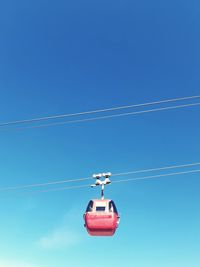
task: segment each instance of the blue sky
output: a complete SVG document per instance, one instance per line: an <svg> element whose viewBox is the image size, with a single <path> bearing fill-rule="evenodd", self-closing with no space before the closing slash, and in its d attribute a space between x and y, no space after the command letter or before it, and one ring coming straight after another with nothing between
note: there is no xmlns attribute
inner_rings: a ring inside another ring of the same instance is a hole
<svg viewBox="0 0 200 267"><path fill-rule="evenodd" d="M0 3L0 122L89 110L199 94L200 82L200 34L200 1L145 1L78 1L49 1L45 0L23 1L8 0ZM0 192L0 267L42 267L67 266L86 267L106 265L112 267L177 267L200 266L200 232L200 210L199 179L198 174L191 174L110 186L106 192L107 196L114 199L122 217L120 226L115 236L111 238L92 238L87 235L83 226L82 215L90 198L96 198L100 192L89 188L39 194L17 192ZM123 172L133 170L194 162L199 161L200 143L199 106L190 108L69 125L20 131L0 132L0 186L11 186L71 178L87 177L98 171Z"/></svg>

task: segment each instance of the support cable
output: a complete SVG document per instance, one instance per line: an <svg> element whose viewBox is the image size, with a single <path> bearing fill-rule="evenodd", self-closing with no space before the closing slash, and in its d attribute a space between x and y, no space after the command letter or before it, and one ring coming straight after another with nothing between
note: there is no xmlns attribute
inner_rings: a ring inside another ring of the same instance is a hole
<svg viewBox="0 0 200 267"><path fill-rule="evenodd" d="M41 187L52 186L62 184L78 182L82 182L87 180L91 180L91 177L84 177L86 178L68 179L66 180L52 181L41 183L37 183L24 185L14 186L4 187L0 187L0 192L5 191L10 191L28 189ZM180 168L185 168L198 166L200 165L200 161L195 163L184 164L178 165L174 165L156 168L145 169L139 170L135 170L127 172L115 173L112 175L113 177L122 176L133 174L144 173L148 172L161 171ZM113 183L117 182L119 181L113 181Z"/></svg>

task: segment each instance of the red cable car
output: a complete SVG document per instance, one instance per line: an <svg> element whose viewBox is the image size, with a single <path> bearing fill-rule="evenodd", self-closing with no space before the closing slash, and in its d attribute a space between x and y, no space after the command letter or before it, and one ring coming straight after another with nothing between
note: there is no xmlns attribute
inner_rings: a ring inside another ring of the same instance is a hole
<svg viewBox="0 0 200 267"><path fill-rule="evenodd" d="M106 199L104 199L104 186L111 183L109 179L110 173L103 174L103 176L107 178L103 181L99 180L102 175L95 175L94 177L97 179L95 185L91 186L93 187L99 185L103 186L102 187L102 198L100 199L96 199L90 200L86 210L85 215L84 213L85 226L89 235L94 236L110 236L114 235L119 223L119 217L115 204L112 200Z"/></svg>
<svg viewBox="0 0 200 267"><path fill-rule="evenodd" d="M87 231L91 236L110 236L114 235L119 223L119 218L117 210L115 205L113 201L112 200L104 199L95 199L90 201L86 210L86 213L84 214L85 224Z"/></svg>

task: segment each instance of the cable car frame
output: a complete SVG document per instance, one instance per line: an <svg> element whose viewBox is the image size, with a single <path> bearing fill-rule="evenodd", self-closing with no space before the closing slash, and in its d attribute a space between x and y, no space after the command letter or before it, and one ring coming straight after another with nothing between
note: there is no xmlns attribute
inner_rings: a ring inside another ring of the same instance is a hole
<svg viewBox="0 0 200 267"><path fill-rule="evenodd" d="M89 235L94 236L113 236L119 224L120 220L120 218L117 209L113 200L104 198L104 194L105 186L111 183L110 179L111 173L105 173L101 174L94 174L93 176L96 180L95 184L91 185L91 187L101 186L101 199L93 199L89 201L88 205L84 214L84 219L85 223L84 225ZM101 178L103 177L105 178L102 182Z"/></svg>

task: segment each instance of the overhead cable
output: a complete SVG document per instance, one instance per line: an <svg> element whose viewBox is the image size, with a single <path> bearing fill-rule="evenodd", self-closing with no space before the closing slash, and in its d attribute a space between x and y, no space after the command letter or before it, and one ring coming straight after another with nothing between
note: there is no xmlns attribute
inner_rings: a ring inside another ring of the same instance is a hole
<svg viewBox="0 0 200 267"><path fill-rule="evenodd" d="M114 107L102 109L94 110L89 111L72 113L57 115L48 116L40 117L29 119L19 120L4 122L0 123L0 127L14 125L20 124L31 123L42 121L58 119L62 119L64 118L77 116L88 115L98 113L114 111L139 107L162 104L167 103L180 101L197 99L200 98L200 95L196 95L194 96L190 96L177 98L161 100L157 101L129 105Z"/></svg>
<svg viewBox="0 0 200 267"><path fill-rule="evenodd" d="M91 177L86 177L88 178L81 178L73 179L58 181L53 181L41 183L29 184L25 185L13 186L4 187L0 187L0 192L3 191L9 191L14 190L27 189L31 188L42 187L54 185L68 183L78 182L87 180L91 180Z"/></svg>
<svg viewBox="0 0 200 267"><path fill-rule="evenodd" d="M198 170L185 171L172 173L164 174L163 174L148 176L132 178L128 179L124 179L116 181L114 181L110 184L113 184L127 182L142 180L152 179L156 179L164 177L174 176L181 175L190 174L199 173L200 171L200 169L196 169ZM55 188L43 190L37 190L33 192L40 193L44 193L56 191L60 191L72 189L77 189L84 188L88 187L89 189L90 184L86 185L78 186L73 186L65 187Z"/></svg>
<svg viewBox="0 0 200 267"><path fill-rule="evenodd" d="M86 181L87 180L91 180L91 177L86 177L84 178L70 179L66 180L52 181L41 183L39 183L24 185L15 186L5 187L0 188L0 192L3 191L7 191L24 189L28 189L33 188L50 186L55 185L70 183ZM182 168L186 168L190 167L199 166L200 164L200 162L195 162L197 163L193 163L178 165L174 165L162 167L146 169L139 170L135 170L127 172L116 173L112 174L113 177L118 176L123 176L127 175L134 174L149 172L160 171L173 169Z"/></svg>
<svg viewBox="0 0 200 267"><path fill-rule="evenodd" d="M173 173L163 174L148 176L133 178L127 179L123 179L111 182L114 183L120 183L132 181L143 180L155 178L167 177L168 176L180 175L192 173L199 173L200 171L200 169L196 169L198 170L193 170L187 171L177 172Z"/></svg>
<svg viewBox="0 0 200 267"><path fill-rule="evenodd" d="M196 103L188 104L173 106L158 108L144 110L132 112L124 113L109 115L95 117L83 119L73 120L57 122L36 125L24 127L6 128L0 128L0 131L4 131L21 130L32 129L55 126L70 124L74 124L77 123L94 121L107 119L120 117L134 115L144 114L149 113L162 111L167 110L171 110L189 107L199 106L200 105L200 101Z"/></svg>

